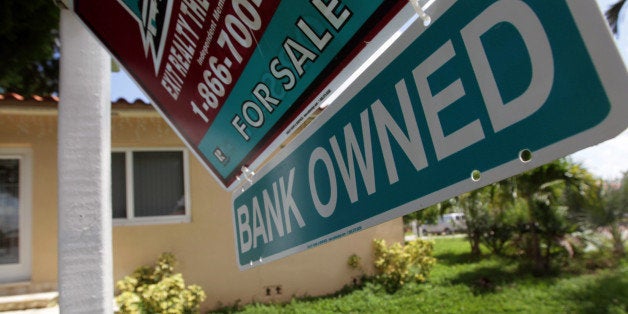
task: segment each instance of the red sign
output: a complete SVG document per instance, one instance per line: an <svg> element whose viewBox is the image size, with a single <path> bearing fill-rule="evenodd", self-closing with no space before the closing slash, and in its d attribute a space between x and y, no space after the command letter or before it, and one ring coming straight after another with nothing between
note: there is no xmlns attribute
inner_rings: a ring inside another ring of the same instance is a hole
<svg viewBox="0 0 628 314"><path fill-rule="evenodd" d="M229 189L234 187L243 166L254 166L259 163L258 157L279 144L278 139L290 125L313 101L308 97L317 97L318 87L341 69L348 60L336 56L354 56L364 45L364 39L372 35L381 24L401 8L405 1L374 0L366 2L359 0L330 1L316 0L300 2L281 0L74 0L74 10L153 101L155 106L223 187Z"/></svg>

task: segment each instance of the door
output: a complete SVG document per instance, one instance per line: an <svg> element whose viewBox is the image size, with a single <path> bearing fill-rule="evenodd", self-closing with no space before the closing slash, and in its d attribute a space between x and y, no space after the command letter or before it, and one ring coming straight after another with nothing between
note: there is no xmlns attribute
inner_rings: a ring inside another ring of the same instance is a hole
<svg viewBox="0 0 628 314"><path fill-rule="evenodd" d="M31 227L30 209L31 204L30 167L30 155L26 150L16 149L0 149L0 283L26 281L30 279L31 271Z"/></svg>

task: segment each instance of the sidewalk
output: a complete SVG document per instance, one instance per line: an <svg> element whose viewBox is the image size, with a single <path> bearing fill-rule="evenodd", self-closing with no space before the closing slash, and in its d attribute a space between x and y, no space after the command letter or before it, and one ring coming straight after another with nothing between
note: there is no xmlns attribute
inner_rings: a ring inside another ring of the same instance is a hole
<svg viewBox="0 0 628 314"><path fill-rule="evenodd" d="M58 307L56 306L56 301L58 297L58 292L54 291L52 292L26 293L23 294L7 295L0 296L0 312L5 313L59 313Z"/></svg>
<svg viewBox="0 0 628 314"><path fill-rule="evenodd" d="M3 314L31 314L29 313L38 314L56 314L60 313L59 310L58 305L54 307L39 309L32 309L19 311L15 311L1 312Z"/></svg>

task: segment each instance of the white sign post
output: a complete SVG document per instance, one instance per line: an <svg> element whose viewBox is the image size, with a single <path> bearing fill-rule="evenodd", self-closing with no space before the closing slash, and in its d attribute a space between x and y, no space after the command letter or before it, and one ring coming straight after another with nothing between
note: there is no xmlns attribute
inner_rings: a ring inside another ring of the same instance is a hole
<svg viewBox="0 0 628 314"><path fill-rule="evenodd" d="M58 165L58 261L59 303L61 313L113 313L113 295L110 178L111 174L110 149L110 109L110 57L71 11L61 9L61 33L62 49L60 73L60 96L58 130L59 134Z"/></svg>

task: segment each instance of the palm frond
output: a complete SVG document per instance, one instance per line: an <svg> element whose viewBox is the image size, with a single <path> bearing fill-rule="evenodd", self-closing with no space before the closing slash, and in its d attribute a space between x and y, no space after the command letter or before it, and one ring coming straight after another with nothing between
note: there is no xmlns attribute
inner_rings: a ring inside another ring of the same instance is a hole
<svg viewBox="0 0 628 314"><path fill-rule="evenodd" d="M621 10L626 3L626 0L620 0L609 8L606 12L605 14L608 22L614 34L616 34L618 29L618 25L617 23L619 18L619 14Z"/></svg>

